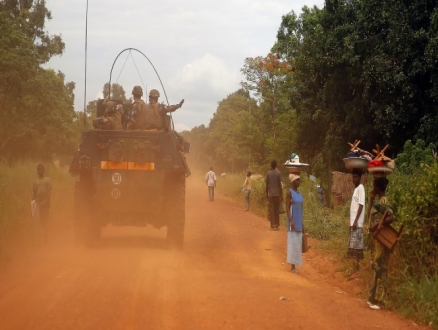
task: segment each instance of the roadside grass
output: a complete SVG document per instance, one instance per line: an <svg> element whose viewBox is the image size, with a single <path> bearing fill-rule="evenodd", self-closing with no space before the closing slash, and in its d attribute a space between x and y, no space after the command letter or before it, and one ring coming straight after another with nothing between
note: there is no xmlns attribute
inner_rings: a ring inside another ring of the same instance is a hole
<svg viewBox="0 0 438 330"><path fill-rule="evenodd" d="M438 329L438 276L429 277L425 276L420 279L414 279L402 271L398 270L391 277L392 286L390 292L392 292L390 302L393 309L398 311L402 314L419 322L430 325L434 329Z"/></svg>
<svg viewBox="0 0 438 330"><path fill-rule="evenodd" d="M233 174L227 174L225 178L218 178L217 183L217 191L223 195L230 197L242 203L242 209L244 209L244 194L241 189L243 184L245 180L245 175L243 172L241 175ZM264 182L264 178L257 177L255 180L253 176L252 184L252 188L250 196L250 211L262 217L267 218L267 202L265 197L264 188L265 190Z"/></svg>
<svg viewBox="0 0 438 330"><path fill-rule="evenodd" d="M36 169L38 162L32 161L25 161L27 162L18 163L11 166L4 162L0 162L0 171L2 178L0 181L0 264L9 260L23 248L33 246L38 242L35 233L35 225L32 220L31 215L30 204L32 197L32 189L33 183L37 176ZM74 179L66 171L56 167L52 163L45 164L46 170L46 174L51 180L53 188L51 199L50 222L52 226L62 225L71 220L72 209L73 205Z"/></svg>

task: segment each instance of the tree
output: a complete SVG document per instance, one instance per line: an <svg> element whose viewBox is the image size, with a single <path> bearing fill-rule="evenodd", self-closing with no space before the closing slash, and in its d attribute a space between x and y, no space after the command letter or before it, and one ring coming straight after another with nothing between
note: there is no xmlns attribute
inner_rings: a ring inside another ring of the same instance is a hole
<svg viewBox="0 0 438 330"><path fill-rule="evenodd" d="M277 140L277 113L281 104L280 89L285 87L285 83L291 71L291 65L274 54L270 53L265 57L247 58L245 60L244 66L241 71L245 77L246 81L240 83L245 91L254 92L255 97L258 98L259 102L265 102L269 104L269 110L272 120L273 141Z"/></svg>
<svg viewBox="0 0 438 330"><path fill-rule="evenodd" d="M418 0L409 2L401 1L327 0L323 9L305 7L299 17L292 12L284 16L277 34L277 40L272 50L293 65L292 87L289 91L291 105L297 112L299 149L308 157L319 161L322 159L326 169L325 177L329 180L332 169L343 169L342 158L346 151L346 142L356 139L362 140L361 148L369 149L377 143L390 143L393 156L402 150L404 141L410 138L423 138L427 143L436 141L438 119L436 109L438 78L436 66L438 25L437 2Z"/></svg>
<svg viewBox="0 0 438 330"><path fill-rule="evenodd" d="M126 99L126 94L124 89L123 86L120 85L116 83L113 83L111 89L111 99L119 100L123 102L124 103L128 102L128 99ZM104 99L108 97L108 93L109 89L108 87L109 83L105 83L105 85L103 87L102 94L103 92Z"/></svg>
<svg viewBox="0 0 438 330"><path fill-rule="evenodd" d="M43 69L41 65L47 62L53 55L62 55L64 44L59 35L50 35L44 29L45 21L51 19L51 13L47 9L44 1L34 1L2 0L0 4L0 27L2 31L0 38L2 45L0 53L0 154L8 157L20 150L23 156L42 151L50 154L50 148L63 148L61 144L70 138L67 134L71 128L74 116L73 106L74 94L74 83L64 83L64 74L50 70ZM49 136L53 131L56 138L51 139ZM50 141L49 146L41 144ZM39 140L34 140L37 135Z"/></svg>
<svg viewBox="0 0 438 330"><path fill-rule="evenodd" d="M427 146L423 140L417 140L414 145L411 140L405 141L403 152L399 153L395 160L397 169L402 173L407 174L412 174L418 171L421 163L423 163L430 166L434 160L434 154L436 146L432 143Z"/></svg>

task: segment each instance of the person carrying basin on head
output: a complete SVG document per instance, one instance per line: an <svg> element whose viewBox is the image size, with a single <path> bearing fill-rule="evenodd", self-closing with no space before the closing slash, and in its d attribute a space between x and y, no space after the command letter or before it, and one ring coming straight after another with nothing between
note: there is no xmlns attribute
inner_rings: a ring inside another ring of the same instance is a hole
<svg viewBox="0 0 438 330"><path fill-rule="evenodd" d="M385 248L386 247L374 238L372 238L371 250L373 277L370 288L368 303L369 307L374 310L378 310L385 307L385 299L387 292L387 282L390 251ZM370 225L369 232L374 233L378 227L380 219L384 216L383 225L390 225L395 219L392 208L386 196L386 189L389 182L386 177L379 177L374 179L373 185L373 189L370 194L370 203L368 207L368 212L370 219ZM376 197L377 201L373 201Z"/></svg>
<svg viewBox="0 0 438 330"><path fill-rule="evenodd" d="M287 218L286 216L287 242L287 262L292 265L290 271L297 274L298 272L295 266L302 266L302 244L304 228L303 221L303 196L298 190L301 182L299 174L293 173L289 174L290 187L286 195L286 210Z"/></svg>
<svg viewBox="0 0 438 330"><path fill-rule="evenodd" d="M358 169L354 169L352 175L352 180L355 187L351 201L350 212L350 232L349 236L347 256L353 260L353 272L348 279L354 279L358 274L360 262L363 258L364 240L364 234L363 229L365 209L365 190L363 185L361 184L362 170Z"/></svg>

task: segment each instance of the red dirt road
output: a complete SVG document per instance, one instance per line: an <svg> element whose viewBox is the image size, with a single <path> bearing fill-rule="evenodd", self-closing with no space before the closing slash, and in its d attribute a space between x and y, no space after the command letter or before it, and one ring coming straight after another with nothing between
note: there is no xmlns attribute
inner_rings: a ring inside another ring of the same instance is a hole
<svg viewBox="0 0 438 330"><path fill-rule="evenodd" d="M325 282L310 265L309 258L316 258L315 254L306 255L300 276L288 272L289 265L285 264L285 231L274 232L268 231L268 221L243 210L243 206L219 194L214 202L209 202L206 187L194 177L190 177L187 184L186 215L186 245L183 253L165 250L165 230L159 231L149 228L104 228L101 244L91 249L73 247L71 235L52 240L47 248L30 252L0 269L0 329L237 329L423 329L387 311L370 311L363 299L347 294ZM284 302L279 297L288 297Z"/></svg>

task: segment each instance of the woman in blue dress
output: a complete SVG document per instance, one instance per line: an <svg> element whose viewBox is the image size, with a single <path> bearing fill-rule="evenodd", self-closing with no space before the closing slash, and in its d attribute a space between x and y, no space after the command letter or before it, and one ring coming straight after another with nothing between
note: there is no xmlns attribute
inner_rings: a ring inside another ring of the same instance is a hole
<svg viewBox="0 0 438 330"><path fill-rule="evenodd" d="M287 219L286 223L287 229L287 262L291 264L291 272L298 273L296 266L302 266L302 244L303 222L303 199L302 194L298 192L298 188L300 185L300 175L291 173L289 176L290 184L290 188L287 193L286 198L286 203Z"/></svg>

